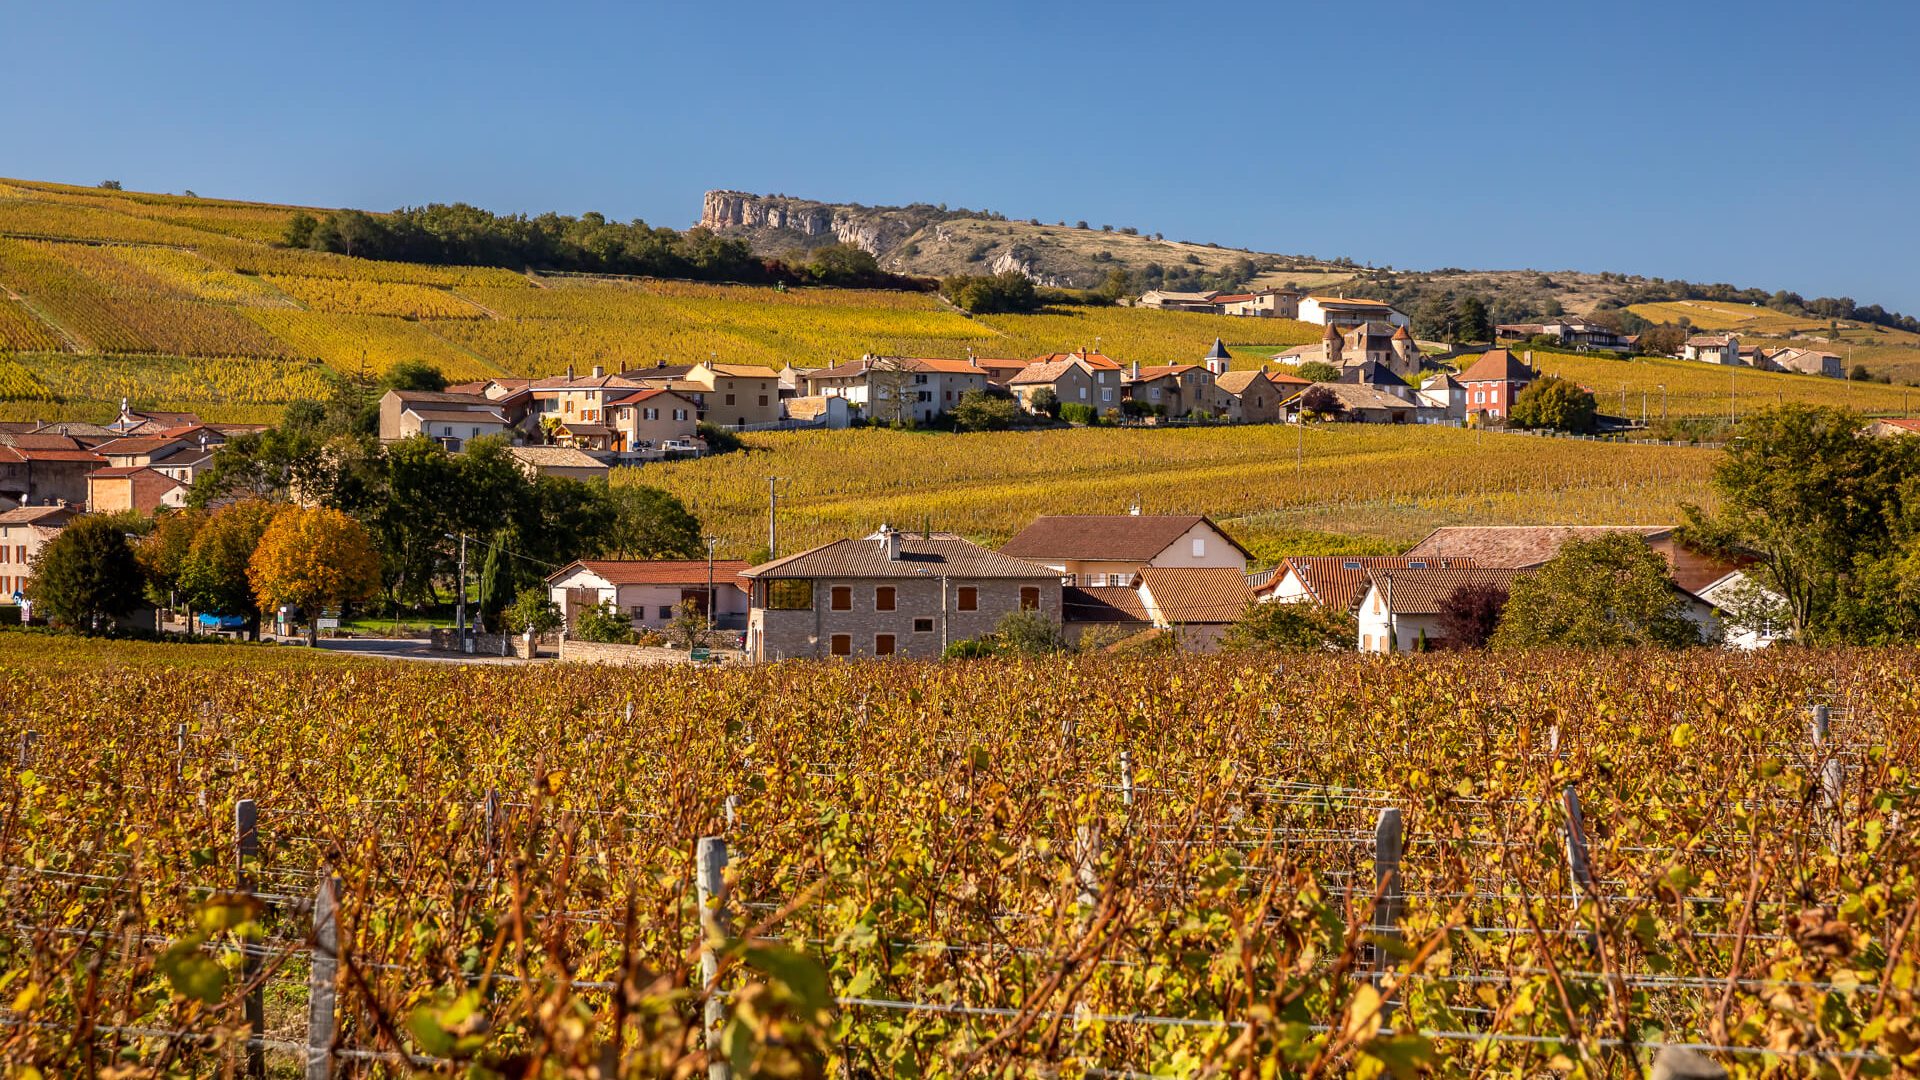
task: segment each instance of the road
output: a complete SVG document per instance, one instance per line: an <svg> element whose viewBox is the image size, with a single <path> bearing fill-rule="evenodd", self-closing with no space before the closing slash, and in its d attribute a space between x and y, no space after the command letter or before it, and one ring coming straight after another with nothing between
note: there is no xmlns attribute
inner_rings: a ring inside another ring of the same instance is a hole
<svg viewBox="0 0 1920 1080"><path fill-rule="evenodd" d="M318 646L323 651L362 656L433 663L456 664L524 665L536 662L514 657L486 656L482 655L464 656L430 650L425 639L352 638L348 639L323 639Z"/></svg>

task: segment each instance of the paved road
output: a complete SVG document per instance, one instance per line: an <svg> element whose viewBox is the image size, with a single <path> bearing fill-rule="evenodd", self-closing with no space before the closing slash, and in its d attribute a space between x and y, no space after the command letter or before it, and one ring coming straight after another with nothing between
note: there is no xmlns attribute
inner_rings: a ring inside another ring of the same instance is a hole
<svg viewBox="0 0 1920 1080"><path fill-rule="evenodd" d="M352 638L344 639L322 640L318 646L321 650L346 654L435 663L464 664L522 665L534 662L515 657L486 656L482 655L462 656L430 650L425 639Z"/></svg>

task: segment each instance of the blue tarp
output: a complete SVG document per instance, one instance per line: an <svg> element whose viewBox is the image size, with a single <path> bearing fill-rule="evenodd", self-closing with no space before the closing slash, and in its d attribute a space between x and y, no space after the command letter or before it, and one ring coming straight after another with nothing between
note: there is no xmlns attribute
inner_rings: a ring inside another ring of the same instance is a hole
<svg viewBox="0 0 1920 1080"><path fill-rule="evenodd" d="M202 613L196 617L201 628L233 630L246 629L249 624L249 618L242 616L220 615Z"/></svg>

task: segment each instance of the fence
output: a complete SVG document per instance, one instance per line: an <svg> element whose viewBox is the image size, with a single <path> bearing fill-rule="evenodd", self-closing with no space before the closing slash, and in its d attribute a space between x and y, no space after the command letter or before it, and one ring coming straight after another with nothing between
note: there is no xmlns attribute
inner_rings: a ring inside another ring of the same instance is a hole
<svg viewBox="0 0 1920 1080"><path fill-rule="evenodd" d="M1081 820L1056 822L1057 859L1025 854L1007 872L1044 878L1056 860L1064 870L1052 909L970 908L949 934L890 942L906 955L987 956L1005 973L1079 957L1095 971L1148 967L1136 944L1110 929L1122 907L1152 896L1191 911L1220 888L1195 874L1224 872L1233 889L1311 888L1327 896L1325 912L1350 916L1332 939L1348 953L1313 961L1329 986L1372 986L1379 1010L1347 1025L1305 1024L1303 1030L1360 1044L1374 1034L1410 1033L1441 1043L1545 1048L1554 1052L1699 1050L1833 1063L1886 1060L1868 1049L1815 1044L1751 1045L1682 1030L1640 1039L1586 1033L1627 990L1677 1018L1711 995L1760 1001L1788 986L1887 1002L1887 984L1742 975L1742 949L1774 946L1794 935L1711 921L1684 933L1731 945L1727 971L1628 970L1619 951L1636 910L1674 905L1711 914L1762 903L1756 895L1714 894L1682 884L1648 896L1618 874L1620 852L1597 851L1592 840L1619 834L1610 817L1628 810L1587 806L1573 784L1523 797L1458 796L1445 807L1397 805L1393 793L1282 777L1241 778L1223 815L1197 818L1179 804L1208 778L1154 772L1136 749L1105 746L1064 721L1056 745L1029 747L1031 755L1097 763L1072 796L1090 809ZM746 986L727 946L751 917L829 958L845 944L824 896L797 889L789 868L757 858L755 830L766 830L777 857L782 825L757 809L771 798L751 782L747 757L737 789L715 796L709 818L673 824L638 813L573 807L544 814L538 794L514 799L493 788L439 808L452 848L470 852L477 880L446 903L522 904L518 865L544 850L618 859L638 827L660 831L655 849L679 848L694 902L677 910L698 950L698 976L686 980L709 1048L729 1019L728 1005ZM203 897L239 898L261 910L262 935L218 946L239 958L238 1011L248 1072L262 1074L268 1052L299 1057L313 1078L344 1062L441 1063L367 1020L368 979L392 969L349 944L369 930L354 912L379 882L342 879L330 863L288 864L303 853L339 851L324 819L238 797L231 803L232 882L191 885ZM1635 859L1737 844L1739 815L1775 812L1808 828L1768 835L1763 842L1810 845L1807 858L1846 855L1859 841L1851 781L1881 747L1873 717L1825 701L1808 707L1806 738L1770 747L1818 798L1730 807L1727 819L1697 822L1669 849L1624 852ZM1012 1002L898 997L848 989L833 1000L846 1014L907 1014L998 1026L1043 1024L1085 1032L1102 1028L1247 1033L1263 1024L1257 1017L1092 1009L1072 994L1047 993ZM234 772L235 761L180 724L171 747L171 789L216 810L226 803L208 784ZM1427 966L1413 950L1437 942L1467 955L1469 939L1503 938L1544 948L1545 967ZM611 1010L624 982L528 969L509 975L491 967L457 972L462 983L522 982L595 1000L594 1013ZM305 1037L279 1037L267 1028L266 988L289 969L306 986ZM951 815L964 821L982 775L968 746L941 750L936 777L952 787ZM1505 1012L1515 992L1553 986L1567 1000L1560 1030L1534 1030ZM869 780L831 759L780 764L775 774L855 797ZM80 867L8 865L9 880L57 882L60 888L110 889L120 878ZM619 926L609 907L561 907L513 922L532 937L555 925ZM215 1031L106 1023L85 1037L218 1044ZM1580 749L1580 731L1551 726L1526 758L1549 776ZM1560 849L1556 871L1508 866L1482 877L1490 855L1509 858L1549 834ZM34 937L86 937L128 945L125 935L97 925L32 924ZM17 768L58 766L37 730L18 733ZM364 805L365 816L391 825L430 818L435 807ZM1875 932L1888 957L1902 955L1906 926ZM1071 928L1021 941L1004 927L1037 925ZM1132 1076L1127 1061L1096 1059L1089 1073ZM1488 986L1507 996L1492 1008L1477 993ZM1593 960L1592 968L1556 966L1578 954ZM7 1013L0 1022L30 1026L31 1017ZM378 827L350 835L381 844ZM362 1010L349 1024L342 997Z"/></svg>

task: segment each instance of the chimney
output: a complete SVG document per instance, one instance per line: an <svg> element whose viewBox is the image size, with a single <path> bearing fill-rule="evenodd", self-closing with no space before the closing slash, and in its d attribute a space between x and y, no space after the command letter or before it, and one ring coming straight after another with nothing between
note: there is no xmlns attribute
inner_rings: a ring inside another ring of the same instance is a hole
<svg viewBox="0 0 1920 1080"><path fill-rule="evenodd" d="M897 561L900 557L900 534L889 525L883 523L879 531L879 538L882 548L888 561Z"/></svg>
<svg viewBox="0 0 1920 1080"><path fill-rule="evenodd" d="M574 379L575 375L575 370L573 365L569 363L566 368L566 378L570 381Z"/></svg>
<svg viewBox="0 0 1920 1080"><path fill-rule="evenodd" d="M604 377L606 373L603 365L596 365L591 369L593 378L599 378Z"/></svg>
<svg viewBox="0 0 1920 1080"><path fill-rule="evenodd" d="M1140 378L1140 365L1137 359L1131 363L1131 378L1136 381Z"/></svg>

